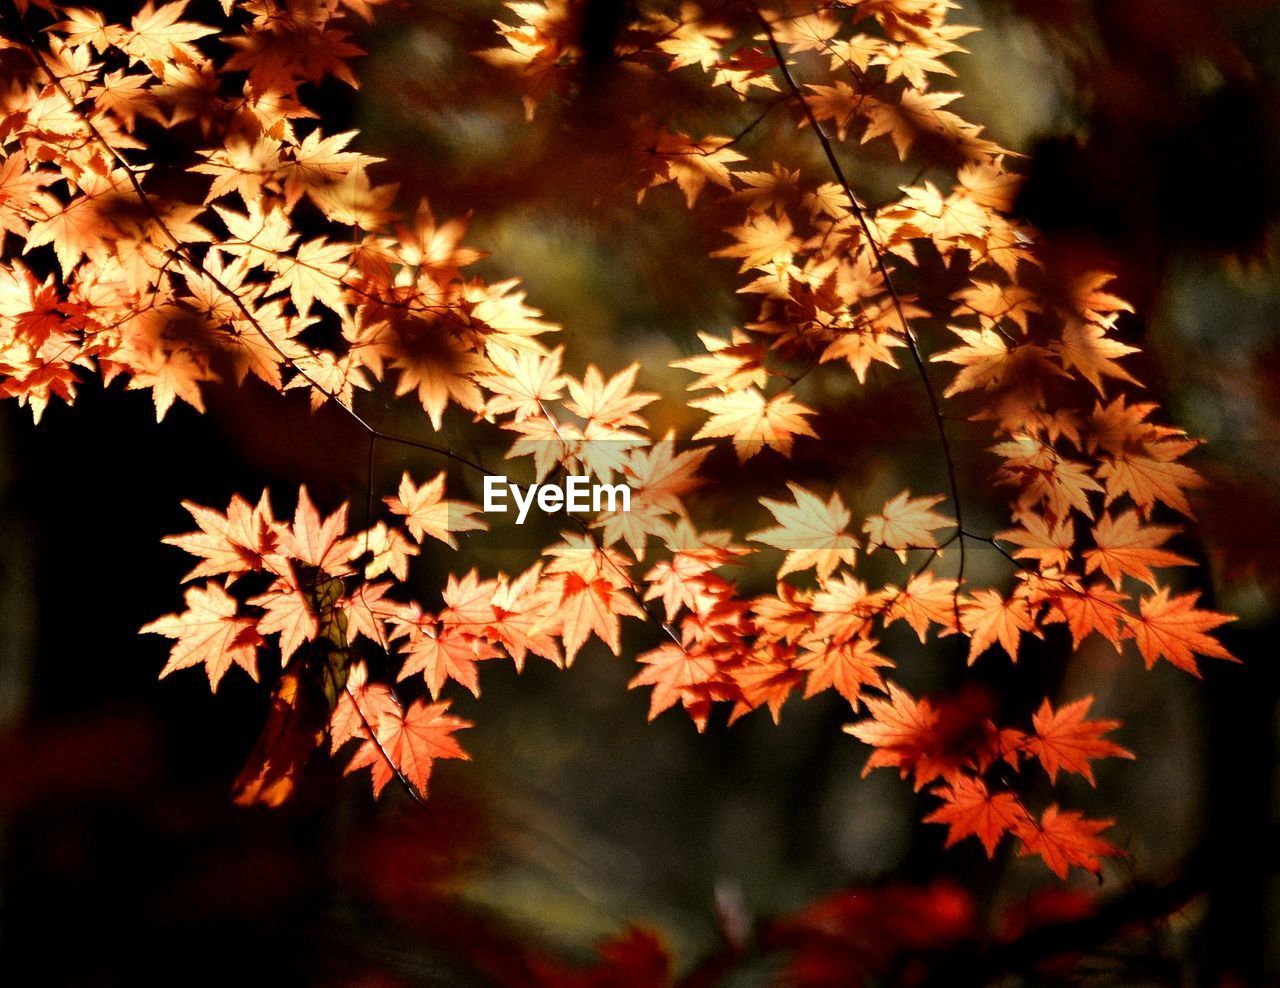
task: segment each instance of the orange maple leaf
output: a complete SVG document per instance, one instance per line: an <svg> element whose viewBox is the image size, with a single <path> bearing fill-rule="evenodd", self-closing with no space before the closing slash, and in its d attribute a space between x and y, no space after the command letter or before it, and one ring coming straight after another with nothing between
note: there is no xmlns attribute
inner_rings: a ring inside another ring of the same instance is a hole
<svg viewBox="0 0 1280 988"><path fill-rule="evenodd" d="M1004 834L1027 819L1027 812L1012 792L990 792L983 780L962 774L947 784L930 791L944 800L944 805L923 818L923 822L945 824L950 828L944 845L949 848L962 839L972 836L979 838L990 859Z"/></svg>
<svg viewBox="0 0 1280 988"><path fill-rule="evenodd" d="M330 717L329 726L331 752L335 752L351 739L366 736L369 729L376 731L383 719L399 715L400 707L393 691L386 685L368 681L367 665L361 661L354 664L349 671L345 690L339 696Z"/></svg>
<svg viewBox="0 0 1280 988"><path fill-rule="evenodd" d="M606 643L615 655L620 654L620 638L619 615L641 617L644 613L630 595L609 579L601 577L588 580L576 572L568 572L561 577L560 601L554 616L555 623L560 627L564 645L564 661L566 666L571 665L579 650L593 632Z"/></svg>
<svg viewBox="0 0 1280 988"><path fill-rule="evenodd" d="M1027 741L1027 749L1040 760L1052 781L1056 781L1060 769L1077 773L1085 777L1091 784L1095 783L1091 765L1093 759L1111 757L1134 759L1133 753L1110 741L1103 739L1103 735L1121 726L1118 720L1084 720L1094 699L1088 696L1054 710L1047 697L1033 717L1034 734Z"/></svg>
<svg viewBox="0 0 1280 988"><path fill-rule="evenodd" d="M282 553L334 576L341 576L350 573L349 561L362 551L357 539L339 537L346 531L347 509L345 504L336 512L323 520L304 487L299 489L297 506L292 527L282 533Z"/></svg>
<svg viewBox="0 0 1280 988"><path fill-rule="evenodd" d="M177 546L190 554L204 558L184 578L184 582L200 577L228 574L227 584L232 583L239 574L262 570L265 556L278 552L280 527L273 517L268 495L264 490L257 505L252 506L237 494L232 499L225 514L184 500L183 505L199 526L201 531L167 537L161 541L167 544Z"/></svg>
<svg viewBox="0 0 1280 988"><path fill-rule="evenodd" d="M428 704L418 699L404 712L389 709L382 713L374 730L376 739L367 737L346 768L348 773L362 767L370 766L374 796L378 796L389 781L399 773L414 789L420 797L425 798L434 762L438 759L448 758L469 760L469 756L452 735L456 731L472 727L471 723L459 717L447 714L450 704L446 702Z"/></svg>
<svg viewBox="0 0 1280 988"><path fill-rule="evenodd" d="M1114 825L1114 820L1089 820L1076 811L1061 812L1056 804L1045 809L1039 821L1027 816L1018 822L1014 832L1024 842L1019 855L1038 854L1049 868L1060 878L1065 879L1071 866L1077 866L1096 874L1101 872L1101 858L1123 856L1123 851L1097 835Z"/></svg>
<svg viewBox="0 0 1280 988"><path fill-rule="evenodd" d="M484 639L449 626L433 629L420 623L412 626L413 630L401 651L407 656L397 679L402 680L418 673L422 674L433 700L437 699L446 681L451 678L479 697L480 691L476 662L497 657L500 653Z"/></svg>
<svg viewBox="0 0 1280 988"><path fill-rule="evenodd" d="M893 661L874 651L877 641L865 638L856 638L839 644L825 644L806 653L796 662L795 668L809 673L804 696L808 698L826 689L833 688L856 709L864 686L884 689L884 682L877 668L894 666Z"/></svg>
<svg viewBox="0 0 1280 988"><path fill-rule="evenodd" d="M1197 655L1237 662L1237 658L1207 633L1234 620L1234 616L1195 608L1200 592L1191 592L1170 598L1168 588L1161 588L1153 595L1142 599L1140 603L1140 617L1127 616L1126 620L1148 670L1162 657L1197 677L1201 676L1196 659Z"/></svg>
<svg viewBox="0 0 1280 988"><path fill-rule="evenodd" d="M1154 590L1158 587L1151 567L1169 567L1195 564L1191 559L1160 547L1165 541L1182 530L1176 526L1154 525L1142 526L1137 510L1128 510L1114 517L1104 512L1093 530L1096 548L1085 551L1086 574L1100 568L1118 590L1124 576L1129 575L1146 583Z"/></svg>
<svg viewBox="0 0 1280 988"><path fill-rule="evenodd" d="M942 758L934 734L938 721L938 712L926 697L917 701L908 693L890 681L888 686L889 699L867 698L865 702L871 717L843 727L846 732L875 748L864 767L863 776L878 767L898 767L902 778L915 772L917 790L941 775L947 774L956 766L948 759Z"/></svg>
<svg viewBox="0 0 1280 988"><path fill-rule="evenodd" d="M263 640L257 629L257 619L239 615L237 600L217 583L210 582L201 587L189 587L183 596L188 609L184 613L167 615L144 625L140 632L159 634L175 640L169 660L159 675L161 679L178 670L204 663L212 691L216 692L221 679L233 664L245 670L253 680L257 680L257 649Z"/></svg>
<svg viewBox="0 0 1280 988"><path fill-rule="evenodd" d="M279 644L282 662L286 662L304 642L314 640L319 629L319 620L314 612L306 590L300 587L293 576L289 575L273 582L266 593L249 598L248 603L265 608L265 613L258 621L257 629L263 635L280 633Z"/></svg>
<svg viewBox="0 0 1280 988"><path fill-rule="evenodd" d="M1016 662L1022 632L1029 632L1039 635L1027 600L1016 595L1006 598L995 590L977 590L970 599L960 605L960 621L964 631L972 637L967 661L971 664L992 645L998 642L1010 658Z"/></svg>

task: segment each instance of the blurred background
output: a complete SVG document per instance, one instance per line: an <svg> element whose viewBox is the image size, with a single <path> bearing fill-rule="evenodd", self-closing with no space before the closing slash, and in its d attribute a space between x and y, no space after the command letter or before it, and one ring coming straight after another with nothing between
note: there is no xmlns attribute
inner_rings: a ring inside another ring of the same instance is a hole
<svg viewBox="0 0 1280 988"><path fill-rule="evenodd" d="M660 984L653 946L639 934L609 949L630 980L571 980L599 943L635 923L655 932L687 984L762 984L781 970L779 953L742 944L807 944L806 984L912 983L906 955L955 951L947 975L926 964L914 982L1264 985L1280 973L1280 899L1276 781L1280 567L1280 289L1273 236L1280 207L1280 8L1263 0L965 0L952 19L982 27L955 60L960 111L1016 152L1029 179L1018 208L1060 249L1108 256L1137 311L1124 333L1146 351L1137 373L1183 428L1210 441L1196 463L1213 481L1195 505L1201 523L1178 549L1205 562L1195 577L1205 605L1241 615L1224 639L1245 665L1207 664L1202 683L1167 665L1150 672L1094 640L1072 655L1060 640L1029 649L1002 689L1026 697L1097 694L1096 711L1126 721L1120 738L1140 759L1101 766L1097 791L1081 781L1072 804L1118 822L1113 838L1133 855L1098 884L1079 874L1064 889L1034 860L985 856L975 840L943 853L943 828L920 825L921 799L887 770L859 778L867 750L839 730L851 713L833 693L787 704L778 727L761 711L731 727L716 717L702 736L677 712L647 724L648 693L625 689L652 629L632 626L620 660L594 641L570 670L488 663L481 702L455 693L473 762L439 765L425 808L391 788L375 805L364 777L343 780L339 763L316 758L294 802L277 811L234 808L228 791L265 718L267 692L232 674L214 698L194 672L156 682L168 645L135 629L177 605L186 557L158 540L190 526L181 499L223 506L233 492L290 491L304 480L324 508L363 499L365 442L346 419L255 388L214 390L206 417L179 408L158 426L147 398L86 385L75 408L51 407L39 428L11 403L0 405L0 960L17 984L132 985L165 981L353 985ZM689 376L665 368L745 318L731 261L710 259L726 220L712 207L689 212L673 187L652 191L641 208L616 176L621 133L645 96L622 68L596 65L576 100L548 102L530 124L506 81L470 52L493 45L494 3L410 3L385 9L362 37L361 90L322 89L328 132L356 126L407 204L425 196L441 218L474 213L469 243L492 254L475 269L490 279L517 275L562 334L574 371L642 362L641 387L673 397L653 423L689 434L702 416L678 405ZM802 399L848 419L853 440L838 455L841 488L857 517L903 487L942 491L935 449L901 442L926 412L897 375L873 376L864 389L835 372L808 380ZM467 540L460 555L424 553L418 569L427 606L448 571L520 569L545 530ZM961 645L893 639L901 683L914 691L983 685L983 664L964 674ZM1037 915L1052 921L1050 953L1075 952L1075 964L1025 975L1027 957L977 961L970 948ZM686 130L733 133L753 112L672 82L667 94ZM752 133L749 146L822 176L819 148L778 112ZM855 184L875 203L920 174L875 148L852 157ZM697 510L743 532L762 520L749 493L719 486L699 495ZM420 480L443 464L383 446L375 470L383 491L407 468ZM412 433L425 423L407 402L372 408L385 428ZM789 476L829 476L835 452L800 455ZM981 485L990 468L975 441L962 456L966 484ZM998 580L999 562L975 552L975 576ZM470 427L461 416L446 426L464 444ZM918 944L890 916L928 933Z"/></svg>

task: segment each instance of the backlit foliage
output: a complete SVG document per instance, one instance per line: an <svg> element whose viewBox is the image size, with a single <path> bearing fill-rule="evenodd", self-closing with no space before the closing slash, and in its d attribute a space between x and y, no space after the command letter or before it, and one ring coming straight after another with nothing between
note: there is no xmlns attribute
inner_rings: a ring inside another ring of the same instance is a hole
<svg viewBox="0 0 1280 988"><path fill-rule="evenodd" d="M227 674L261 680L273 699L262 741L236 786L239 802L281 803L316 749L353 747L348 770L370 769L375 795L392 781L423 797L436 760L465 758L449 697L481 691L481 663L547 661L566 668L593 637L620 655L624 620L648 629L631 686L649 691L651 717L678 706L701 730L718 707L734 719L834 689L857 714L846 731L871 749L866 768L890 767L936 798L925 818L994 852L1006 836L1061 877L1122 853L1105 834L1112 823L1025 794L1074 772L1092 782L1095 759L1133 756L1114 739L1120 723L1091 714L1092 697L1051 698L1007 724L973 694L916 697L898 685L886 635L899 625L959 662L1014 663L1030 637L1099 638L1151 667L1163 659L1196 676L1202 659L1231 659L1212 632L1228 619L1169 586L1170 571L1192 561L1170 547L1199 476L1182 460L1196 445L1143 396L1123 334L1127 305L1100 267L1050 274L1034 231L1010 215L1019 182L1014 158L953 109L952 63L969 28L949 22L946 0L648 5L611 40L614 58L636 73L669 74L793 120L794 160L754 160L739 133L691 133L678 120L636 119L628 185L637 201L671 183L691 209L731 210L718 256L736 261L749 316L741 327L701 334L705 352L679 361L702 421L692 435L655 434L647 417L660 397L637 389L639 366L579 367L514 281L485 282L465 272L480 255L463 244L464 224L398 199L352 132L334 132L309 94L328 78L354 87L352 18L370 18L379 0L222 0L221 16L202 23L178 0L113 23L94 10L25 0L6 15L0 105L0 391L40 416L90 375L150 393L157 418L199 412L212 382L257 382L349 410L375 442L406 444L469 464L431 441L388 435L365 423L361 393L378 390L418 401L425 437L451 416L496 424L539 479L579 473L633 487L632 510L565 517L563 534L524 572L480 574L463 560L437 586L444 606L427 612L408 568L425 541L458 548L457 534L487 528L474 505L448 494L445 474L405 476L361 528L317 508L304 488L286 499L232 494L225 508L188 504L195 530L166 540L195 558L181 610L142 629L174 640L162 674L202 665L214 691ZM830 484L786 482L787 457L835 428L797 385L822 364L838 365L853 387L890 374L927 403L949 483L939 491L903 491L865 518ZM583 4L514 3L482 58L499 67L530 118L581 85ZM706 462L722 446L743 476L766 469L778 478L760 531L724 531L698 506ZM877 208L861 201L846 151L878 142L929 173ZM950 433L968 420L989 435L989 485L961 490ZM149 143L158 127L171 130L204 195L185 199L154 163ZM741 592L728 568L751 557L776 566L776 589L760 596ZM966 575L965 552L979 547L1002 553L1007 576L991 586ZM891 582L870 580L866 560L899 567ZM928 271L959 287L932 297ZM980 531L968 519L999 513L1006 522Z"/></svg>

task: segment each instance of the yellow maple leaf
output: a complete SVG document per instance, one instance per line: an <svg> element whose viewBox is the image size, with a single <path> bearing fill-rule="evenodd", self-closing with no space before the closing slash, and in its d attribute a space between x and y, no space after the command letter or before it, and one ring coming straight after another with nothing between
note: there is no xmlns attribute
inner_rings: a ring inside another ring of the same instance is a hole
<svg viewBox="0 0 1280 988"><path fill-rule="evenodd" d="M825 579L841 563L853 564L858 545L857 538L845 531L851 517L836 491L825 504L814 494L794 483L787 483L796 503L792 504L765 498L760 502L772 512L779 525L749 534L747 538L787 551L787 555L778 573L779 577L815 566L820 578Z"/></svg>
<svg viewBox="0 0 1280 988"><path fill-rule="evenodd" d="M710 412L713 417L695 434L694 439L724 437L731 437L740 461L744 462L759 453L766 445L788 457L796 435L813 437L817 435L803 418L816 412L794 400L786 392L767 400L754 386L727 394L716 395L690 402L690 406Z"/></svg>
<svg viewBox="0 0 1280 988"><path fill-rule="evenodd" d="M480 510L475 504L443 498L446 472L442 471L435 478L420 487L415 486L407 471L403 474L397 496L383 498L394 514L405 516L405 523L411 536L419 543L428 535L445 543L454 549L458 547L452 533L473 530L487 530L485 521L473 516Z"/></svg>
<svg viewBox="0 0 1280 988"><path fill-rule="evenodd" d="M937 548L935 531L955 524L953 520L935 512L931 509L946 498L942 495L912 498L906 489L885 504L881 514L868 517L862 529L868 535L868 544L871 549L881 545L893 551L905 562L907 549Z"/></svg>

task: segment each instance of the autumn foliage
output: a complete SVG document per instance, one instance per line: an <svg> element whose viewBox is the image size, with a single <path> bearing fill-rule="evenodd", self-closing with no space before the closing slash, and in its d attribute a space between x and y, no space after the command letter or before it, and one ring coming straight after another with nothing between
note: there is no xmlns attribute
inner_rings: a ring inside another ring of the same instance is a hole
<svg viewBox="0 0 1280 988"><path fill-rule="evenodd" d="M1022 713L1003 711L972 692L915 696L896 682L893 636L907 630L948 662L1016 663L1029 638L1099 639L1150 668L1164 660L1197 677L1204 659L1233 659L1213 633L1229 619L1176 587L1178 569L1195 563L1176 547L1200 478L1184 460L1196 446L1143 391L1110 272L1050 256L1015 212L1019 161L954 110L949 82L966 33L938 0L647 5L609 40L609 55L646 78L668 76L792 123L796 160L756 159L744 131L699 132L649 113L627 123L629 169L616 188L638 204L671 184L690 209L733 216L714 255L737 262L743 325L702 333L703 352L676 360L702 424L686 436L649 426L665 399L639 388L640 365L581 366L513 280L486 282L465 272L481 255L464 245L465 223L400 198L353 132L333 132L311 93L326 79L356 86L354 23L376 14L374 0L226 0L197 17L179 0L113 22L95 9L23 0L6 12L0 48L10 80L0 93L0 390L39 418L91 376L151 395L157 418L199 413L214 382L273 389L282 401L344 408L376 446L411 446L467 473L405 474L397 490L353 492L357 525L345 505L319 508L306 491L232 493L216 507L188 503L193 529L165 540L194 559L178 610L142 627L173 642L162 675L201 666L214 691L228 674L259 680L272 699L261 742L236 785L237 802L280 804L316 751L345 752L347 771L369 771L375 796L394 783L422 799L440 759L467 759L451 697L481 693L482 662L548 662L567 668L593 638L621 656L624 620L649 635L630 684L649 693L651 718L677 707L701 729L720 710L733 720L832 690L850 705L849 735L869 748L866 769L889 768L932 797L924 820L946 827L947 845L974 837L991 856L1006 838L1061 877L1121 855L1105 821L1040 795L1071 773L1092 782L1097 759L1132 758L1122 727L1083 696L1047 697ZM890 376L924 403L944 482L934 491L903 490L863 517L838 482L788 479L789 457L838 428L804 389L820 374L842 376L850 389ZM541 480L579 474L632 487L632 510L564 515L562 536L519 573L478 572L457 537L497 538L473 501L481 467L433 438L448 416L503 439L507 466ZM582 86L584 3L515 3L480 58L497 67L530 118ZM875 142L928 175L878 205L864 200L844 153ZM758 529L727 531L699 503L707 484L768 473ZM422 425L407 436L381 429L366 414L367 391L418 404ZM410 564L431 541L457 550L458 564L425 593ZM986 484L967 487L956 464L956 435L983 435ZM965 555L981 549L1002 556L1004 578L975 583ZM733 567L749 562L777 576L765 594L741 590ZM159 131L179 163L152 157ZM808 167L815 146L828 170Z"/></svg>

